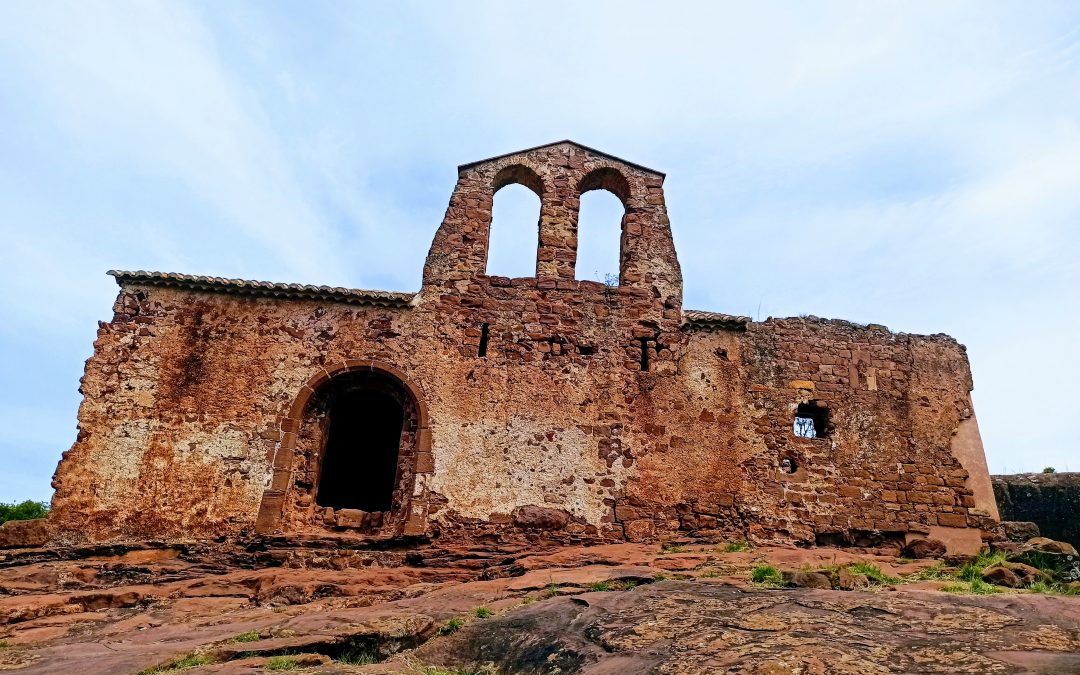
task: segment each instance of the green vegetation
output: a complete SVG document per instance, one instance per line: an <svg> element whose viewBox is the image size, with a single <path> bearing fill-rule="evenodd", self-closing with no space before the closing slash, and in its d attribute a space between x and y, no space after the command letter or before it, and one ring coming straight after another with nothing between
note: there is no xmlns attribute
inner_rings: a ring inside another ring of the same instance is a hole
<svg viewBox="0 0 1080 675"><path fill-rule="evenodd" d="M653 578L654 582L659 582L664 581L668 578L666 574L660 573L656 573Z"/></svg>
<svg viewBox="0 0 1080 675"><path fill-rule="evenodd" d="M592 583L589 587L591 591L601 592L614 591L622 591L634 589L638 584L636 580L628 579L623 581L615 580L600 581Z"/></svg>
<svg viewBox="0 0 1080 675"><path fill-rule="evenodd" d="M723 572L719 569L713 568L704 570L700 575L701 578L715 578L723 576Z"/></svg>
<svg viewBox="0 0 1080 675"><path fill-rule="evenodd" d="M358 647L352 647L341 654L335 659L340 663L347 665L368 665L380 662L376 654L368 650Z"/></svg>
<svg viewBox="0 0 1080 675"><path fill-rule="evenodd" d="M1001 588L985 582L980 579L973 580L959 583L952 583L944 586L940 589L945 592L966 594L989 595L1003 592Z"/></svg>
<svg viewBox="0 0 1080 675"><path fill-rule="evenodd" d="M671 554L684 553L689 550L686 546L678 545L670 545L670 544L663 547L660 552L662 554Z"/></svg>
<svg viewBox="0 0 1080 675"><path fill-rule="evenodd" d="M966 581L980 580L987 568L1006 562L1006 555L1001 551L992 553L982 552L961 566L956 574L959 579Z"/></svg>
<svg viewBox="0 0 1080 675"><path fill-rule="evenodd" d="M42 518L46 517L49 511L49 507L46 503L27 500L20 503L0 503L0 524L15 520L28 520Z"/></svg>
<svg viewBox="0 0 1080 675"><path fill-rule="evenodd" d="M530 595L526 595L526 596L522 598L521 603L523 605L529 605L535 603L538 599L534 596Z"/></svg>
<svg viewBox="0 0 1080 675"><path fill-rule="evenodd" d="M494 615L493 611L486 607L481 606L474 609L474 615L478 618L487 618Z"/></svg>
<svg viewBox="0 0 1080 675"><path fill-rule="evenodd" d="M755 583L770 585L783 585L783 580L780 572L776 567L766 564L758 564L753 567L751 571L751 580Z"/></svg>
<svg viewBox="0 0 1080 675"><path fill-rule="evenodd" d="M748 543L744 541L735 541L727 544L723 547L723 551L729 553L746 551L750 548Z"/></svg>
<svg viewBox="0 0 1080 675"><path fill-rule="evenodd" d="M11 644L5 640L0 640L0 651L4 651L9 649L11 648Z"/></svg>
<svg viewBox="0 0 1080 675"><path fill-rule="evenodd" d="M546 599L547 598L554 597L560 594L560 585L552 583L547 586L541 593L541 597Z"/></svg>
<svg viewBox="0 0 1080 675"><path fill-rule="evenodd" d="M266 664L266 669L274 671L288 671L300 668L300 666L294 658L289 656L276 656L270 658Z"/></svg>
<svg viewBox="0 0 1080 675"><path fill-rule="evenodd" d="M1048 594L1054 594L1070 596L1075 596L1080 595L1080 588L1075 588L1064 584L1041 581L1035 581L1027 587L1028 591L1033 593Z"/></svg>
<svg viewBox="0 0 1080 675"><path fill-rule="evenodd" d="M232 638L230 641L240 643L254 642L260 640L260 633L256 630L246 632L242 633Z"/></svg>
<svg viewBox="0 0 1080 675"><path fill-rule="evenodd" d="M954 574L945 567L943 563L937 563L932 566L911 575L905 577L900 581L909 582L947 580L954 578Z"/></svg>
<svg viewBox="0 0 1080 675"><path fill-rule="evenodd" d="M1053 467L1045 467L1042 471L1042 473L1047 474L1052 474L1056 473L1056 469Z"/></svg>
<svg viewBox="0 0 1080 675"><path fill-rule="evenodd" d="M458 631L464 626L464 622L459 618L454 617L450 619L438 629L438 634L443 636L452 634Z"/></svg>
<svg viewBox="0 0 1080 675"><path fill-rule="evenodd" d="M889 576L882 571L880 567L875 564L866 562L858 562L848 566L849 571L866 576L871 583L879 585L886 585L898 583L901 579Z"/></svg>
<svg viewBox="0 0 1080 675"><path fill-rule="evenodd" d="M174 660L163 666L156 666L140 671L139 675L156 675L173 672L210 664L212 660L208 655L202 654L190 654Z"/></svg>

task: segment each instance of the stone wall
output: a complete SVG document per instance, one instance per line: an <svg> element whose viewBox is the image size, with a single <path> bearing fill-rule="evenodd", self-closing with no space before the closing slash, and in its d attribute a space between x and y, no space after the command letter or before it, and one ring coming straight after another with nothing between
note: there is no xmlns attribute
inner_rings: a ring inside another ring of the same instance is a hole
<svg viewBox="0 0 1080 675"><path fill-rule="evenodd" d="M1080 549L1080 473L1068 472L1046 474L1042 473L993 476L993 488L1003 520L1034 522L1039 528L1041 535L1053 539L1068 542Z"/></svg>
<svg viewBox="0 0 1080 675"><path fill-rule="evenodd" d="M759 321L682 309L681 279L663 199L662 175L571 143L561 143L461 167L456 189L427 259L421 291L415 295L251 283L148 273L118 273L121 290L111 322L102 324L83 382L79 438L57 468L52 517L62 541L223 536L251 529L299 534L351 530L370 536L424 535L454 538L544 536L570 540L611 539L649 540L689 532L720 538L878 544L931 534L961 550L979 546L981 530L996 517L970 400L971 378L964 348L949 337L893 334L883 328L810 318ZM410 409L391 513L339 513L315 503L327 425L321 401L328 387L362 372L397 390ZM512 279L485 275L492 194L513 181L541 195L536 278ZM579 196L588 189L609 189L625 204L618 287L573 279ZM797 438L791 426L802 408L828 419L818 438Z"/></svg>

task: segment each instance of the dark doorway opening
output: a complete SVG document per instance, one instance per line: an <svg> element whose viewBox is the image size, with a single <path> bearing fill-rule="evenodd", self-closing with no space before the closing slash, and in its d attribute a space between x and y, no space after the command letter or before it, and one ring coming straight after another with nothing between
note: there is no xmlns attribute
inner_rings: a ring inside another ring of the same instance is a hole
<svg viewBox="0 0 1080 675"><path fill-rule="evenodd" d="M391 512L398 471L398 463L405 412L401 404L389 392L360 388L341 391L330 401L329 421L316 504L337 509L357 509L368 512Z"/></svg>

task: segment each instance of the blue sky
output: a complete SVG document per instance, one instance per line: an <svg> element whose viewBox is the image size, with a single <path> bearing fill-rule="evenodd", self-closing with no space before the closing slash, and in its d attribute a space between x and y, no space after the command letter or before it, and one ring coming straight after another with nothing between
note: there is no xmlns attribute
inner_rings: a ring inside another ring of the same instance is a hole
<svg viewBox="0 0 1080 675"><path fill-rule="evenodd" d="M686 306L760 317L811 314L885 324L897 331L952 334L969 347L976 387L974 398L992 471L1080 468L1074 347L1080 330L1080 10L1076 3L588 3L50 2L0 2L0 234L0 381L0 500L50 497L49 479L60 455L74 440L78 382L99 321L109 319L116 286L103 272L113 267L400 290L417 289L424 257L462 163L567 137L668 173L665 192L686 282ZM612 259L611 203L589 201L583 220L591 278ZM510 190L496 203L496 224L534 220L530 193ZM530 248L496 241L511 267Z"/></svg>

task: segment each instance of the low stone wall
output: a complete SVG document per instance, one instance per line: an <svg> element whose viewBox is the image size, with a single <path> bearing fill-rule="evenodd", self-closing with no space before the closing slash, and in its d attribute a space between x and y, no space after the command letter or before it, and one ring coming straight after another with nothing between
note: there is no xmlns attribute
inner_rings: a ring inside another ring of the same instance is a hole
<svg viewBox="0 0 1080 675"><path fill-rule="evenodd" d="M1003 521L1030 521L1037 524L1043 536L1080 546L1080 472L1001 475L992 477L994 492Z"/></svg>

